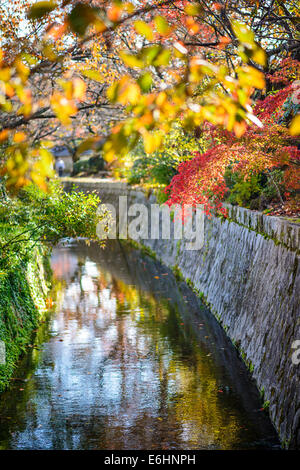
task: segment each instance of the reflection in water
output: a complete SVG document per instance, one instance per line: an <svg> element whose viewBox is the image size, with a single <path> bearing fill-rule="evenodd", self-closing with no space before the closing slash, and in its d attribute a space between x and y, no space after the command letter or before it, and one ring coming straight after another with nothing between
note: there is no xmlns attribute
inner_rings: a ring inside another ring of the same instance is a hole
<svg viewBox="0 0 300 470"><path fill-rule="evenodd" d="M257 392L236 352L211 314L183 283L178 285L169 269L135 251L114 241L104 251L95 246L75 245L55 250L52 258L57 294L57 310L40 329L35 344L41 345L22 361L9 391L2 395L0 402L0 448L26 449L231 449L277 447L278 443L273 427L261 407Z"/></svg>

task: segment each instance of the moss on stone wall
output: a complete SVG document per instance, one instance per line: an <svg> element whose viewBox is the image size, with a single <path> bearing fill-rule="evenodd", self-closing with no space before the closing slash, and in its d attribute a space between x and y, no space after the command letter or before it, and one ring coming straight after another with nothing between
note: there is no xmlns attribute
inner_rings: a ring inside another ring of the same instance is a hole
<svg viewBox="0 0 300 470"><path fill-rule="evenodd" d="M0 365L0 392L2 392L7 386L20 356L25 352L32 340L34 333L42 316L45 311L45 300L48 289L46 278L49 278L49 264L43 248L36 246L34 250L31 252L28 260L22 262L12 270L5 272L4 270L0 275L0 341L4 342L6 351L5 363Z"/></svg>

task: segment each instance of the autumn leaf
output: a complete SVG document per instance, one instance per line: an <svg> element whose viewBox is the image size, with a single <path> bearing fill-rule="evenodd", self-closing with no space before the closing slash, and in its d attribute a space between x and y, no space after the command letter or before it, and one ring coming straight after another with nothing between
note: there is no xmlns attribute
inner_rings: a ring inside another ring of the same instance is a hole
<svg viewBox="0 0 300 470"><path fill-rule="evenodd" d="M202 14L203 12L203 7L197 3L193 3L188 5L185 7L185 13L190 16L197 16Z"/></svg>
<svg viewBox="0 0 300 470"><path fill-rule="evenodd" d="M68 100L65 96L58 92L55 92L52 96L50 102L51 100L51 106L58 119L60 120L63 125L68 126L71 122L71 116L75 114L76 114L77 110L76 106L72 100Z"/></svg>
<svg viewBox="0 0 300 470"><path fill-rule="evenodd" d="M172 29L166 19L162 16L156 16L154 19L155 26L157 31L160 35L165 36L169 35L172 31Z"/></svg>
<svg viewBox="0 0 300 470"><path fill-rule="evenodd" d="M100 83L104 81L104 78L102 74L98 71L94 69L87 69L89 70L85 70L81 71L82 75L83 75L88 78L95 81L100 82Z"/></svg>
<svg viewBox="0 0 300 470"><path fill-rule="evenodd" d="M144 144L145 151L150 154L152 153L159 148L162 142L162 135L157 133L152 133L145 131L144 131L142 135Z"/></svg>
<svg viewBox="0 0 300 470"><path fill-rule="evenodd" d="M293 136L295 136L300 135L300 114L299 114L295 117L294 117L289 128L289 133Z"/></svg>
<svg viewBox="0 0 300 470"><path fill-rule="evenodd" d="M264 74L260 71L250 66L246 66L237 70L239 79L239 82L241 86L245 86L254 87L258 89L262 89L265 88L265 81Z"/></svg>
<svg viewBox="0 0 300 470"><path fill-rule="evenodd" d="M134 22L134 26L137 33L143 36L150 41L153 40L153 33L152 29L146 22L139 20Z"/></svg>
<svg viewBox="0 0 300 470"><path fill-rule="evenodd" d="M119 54L125 65L126 65L132 68L138 67L139 68L143 68L144 66L144 62L137 57L136 55L121 51Z"/></svg>
<svg viewBox="0 0 300 470"><path fill-rule="evenodd" d="M26 139L26 134L23 132L19 132L15 133L15 134L13 138L13 141L16 143L24 142Z"/></svg>
<svg viewBox="0 0 300 470"><path fill-rule="evenodd" d="M6 128L5 130L0 131L0 142L2 142L6 140L7 140L7 139L9 136L9 132Z"/></svg>
<svg viewBox="0 0 300 470"><path fill-rule="evenodd" d="M79 100L79 101L83 101L85 97L87 85L86 84L83 80L79 78L75 78L72 83L73 89L73 98Z"/></svg>
<svg viewBox="0 0 300 470"><path fill-rule="evenodd" d="M147 92L150 90L153 83L153 81L151 73L147 72L143 74L138 78L137 82L142 90L143 92Z"/></svg>

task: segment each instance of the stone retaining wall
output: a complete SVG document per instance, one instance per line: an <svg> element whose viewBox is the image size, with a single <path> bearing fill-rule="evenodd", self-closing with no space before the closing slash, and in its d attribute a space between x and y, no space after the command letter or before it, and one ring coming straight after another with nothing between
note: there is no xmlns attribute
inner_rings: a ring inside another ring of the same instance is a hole
<svg viewBox="0 0 300 470"><path fill-rule="evenodd" d="M237 345L245 362L252 372L259 389L264 395L265 402L270 402L269 409L271 418L278 432L283 445L288 448L300 448L300 395L299 378L300 366L293 363L292 356L295 351L292 344L300 338L300 267L299 256L300 226L279 218L266 216L258 212L236 207L229 207L229 221L214 217L210 219L206 217L204 224L204 245L199 251L186 251L181 240L138 240L152 250L163 263L180 271L185 279L201 293L233 342ZM132 189L124 183L102 180L75 180L81 191L97 191L104 202L118 206L118 196L127 195L130 203L142 203L148 205L155 202L155 195L146 195L142 189ZM66 189L70 189L71 181L65 181Z"/></svg>

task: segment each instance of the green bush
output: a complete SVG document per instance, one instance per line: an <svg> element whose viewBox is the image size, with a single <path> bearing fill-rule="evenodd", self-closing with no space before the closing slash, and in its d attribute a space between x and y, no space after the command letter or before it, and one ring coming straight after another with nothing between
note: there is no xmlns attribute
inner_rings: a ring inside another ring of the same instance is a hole
<svg viewBox="0 0 300 470"><path fill-rule="evenodd" d="M238 205L251 208L252 209L262 209L262 206L274 200L276 201L280 199L285 192L285 188L283 183L284 173L282 169L273 169L267 172L257 174L255 173L248 175L247 179L245 179L244 175L237 171L233 172L230 167L225 170L224 178L229 192L226 201L234 205Z"/></svg>
<svg viewBox="0 0 300 470"><path fill-rule="evenodd" d="M86 172L87 174L91 174L96 173L105 169L105 162L101 155L97 155L92 157L91 157L87 160L80 160L74 163L73 168L72 174L73 176L77 175L82 172Z"/></svg>
<svg viewBox="0 0 300 470"><path fill-rule="evenodd" d="M11 265L21 259L25 258L27 253L40 241L49 246L56 244L61 238L69 237L71 238L82 237L98 241L97 228L98 223L106 225L106 214L98 215L97 210L100 200L94 193L86 194L74 190L69 193L65 192L58 181L49 182L49 193L44 192L32 184L24 188L16 198L5 197L0 202L0 267Z"/></svg>
<svg viewBox="0 0 300 470"><path fill-rule="evenodd" d="M176 169L178 165L177 161L170 159L162 159L155 155L154 156L150 155L148 157L145 153L145 156L141 158L137 158L134 162L127 179L129 184L135 184L147 182L152 182L165 185L168 185L172 178L176 173Z"/></svg>
<svg viewBox="0 0 300 470"><path fill-rule="evenodd" d="M41 314L45 307L45 300L46 289L41 286L45 279L41 278L44 271L42 266L44 253L42 247L38 246L31 252L29 261L22 261L14 267L13 271L0 273L0 340L4 342L6 347L6 359L5 364L0 364L0 393L6 388L19 358L26 350L28 344L32 342L33 336L33 332L38 325Z"/></svg>
<svg viewBox="0 0 300 470"><path fill-rule="evenodd" d="M193 153L200 150L206 151L208 143L203 138L199 139L195 137L194 133L188 132L182 128L181 124L179 121L173 125L171 130L166 136L162 147L151 154L146 154L143 145L141 141L137 144L132 152L128 156L128 162L133 165L123 173L130 184L149 183L164 185L168 185L173 177L177 172L178 165L182 162L193 158Z"/></svg>
<svg viewBox="0 0 300 470"><path fill-rule="evenodd" d="M284 181L284 171L280 169L274 169L268 173L265 177L265 184L263 185L262 192L267 199L269 200L278 199L279 196L278 193L279 192L281 196L283 195L286 189L285 190Z"/></svg>
<svg viewBox="0 0 300 470"><path fill-rule="evenodd" d="M235 178L235 182L233 186L232 186L230 190L230 194L228 198L228 202L232 204L237 204L241 206L247 206L251 200L258 197L261 191L259 184L259 177L255 174L251 176L245 180L243 175L236 174Z"/></svg>

